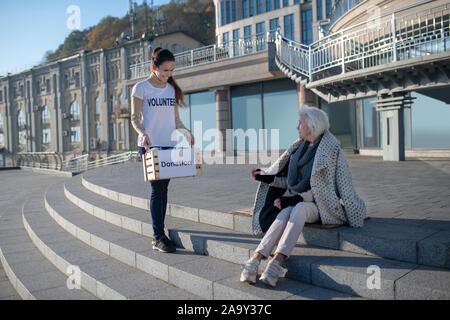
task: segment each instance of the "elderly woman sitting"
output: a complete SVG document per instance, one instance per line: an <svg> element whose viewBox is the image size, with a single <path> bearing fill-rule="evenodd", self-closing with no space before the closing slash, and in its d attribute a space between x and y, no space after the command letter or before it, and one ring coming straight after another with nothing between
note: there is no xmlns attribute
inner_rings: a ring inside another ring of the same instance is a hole
<svg viewBox="0 0 450 320"><path fill-rule="evenodd" d="M251 171L256 180L261 181L256 198L253 219L253 230L256 235L267 232L256 249L254 254L242 267L241 282L255 283L259 265L262 260L269 257L274 247L278 243L273 259L272 258L259 279L274 288L279 278L283 276L287 270L282 267L283 262L289 257L303 229L305 223L340 224L348 224L352 227L362 227L366 212L365 203L357 194L353 187L350 171L338 141L329 131L329 122L326 113L319 109L303 105L299 114L299 139L264 173L259 169Z"/></svg>

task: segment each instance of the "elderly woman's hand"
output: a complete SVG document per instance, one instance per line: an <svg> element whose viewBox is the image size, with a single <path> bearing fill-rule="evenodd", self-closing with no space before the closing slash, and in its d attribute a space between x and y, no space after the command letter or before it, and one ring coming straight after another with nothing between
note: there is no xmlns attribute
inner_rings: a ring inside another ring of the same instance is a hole
<svg viewBox="0 0 450 320"><path fill-rule="evenodd" d="M270 175L260 174L262 173L261 169L257 169L252 171L252 175L255 180L268 184L270 184L274 181L275 177L275 175Z"/></svg>
<svg viewBox="0 0 450 320"><path fill-rule="evenodd" d="M261 173L261 169L253 169L251 173L253 178L256 179L256 175L262 174Z"/></svg>
<svg viewBox="0 0 450 320"><path fill-rule="evenodd" d="M281 210L282 209L281 204L281 199L279 198L274 201L274 206Z"/></svg>

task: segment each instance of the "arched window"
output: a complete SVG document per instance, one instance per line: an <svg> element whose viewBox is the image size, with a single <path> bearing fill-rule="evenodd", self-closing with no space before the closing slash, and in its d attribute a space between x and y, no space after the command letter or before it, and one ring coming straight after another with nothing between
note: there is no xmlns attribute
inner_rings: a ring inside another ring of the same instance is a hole
<svg viewBox="0 0 450 320"><path fill-rule="evenodd" d="M100 110L99 99L100 98L96 97L95 102L95 113L96 115L100 115Z"/></svg>
<svg viewBox="0 0 450 320"><path fill-rule="evenodd" d="M20 127L25 126L26 123L24 113L22 109L18 112L18 117L17 119L19 128Z"/></svg>
<svg viewBox="0 0 450 320"><path fill-rule="evenodd" d="M125 140L125 129L124 122L120 122L119 125L119 140L121 141Z"/></svg>
<svg viewBox="0 0 450 320"><path fill-rule="evenodd" d="M70 109L70 113L71 119L72 121L76 121L80 120L80 110L79 105L77 101L74 101L71 105Z"/></svg>
<svg viewBox="0 0 450 320"><path fill-rule="evenodd" d="M48 107L46 105L43 109L42 114L42 124L49 124L50 122L50 111Z"/></svg>

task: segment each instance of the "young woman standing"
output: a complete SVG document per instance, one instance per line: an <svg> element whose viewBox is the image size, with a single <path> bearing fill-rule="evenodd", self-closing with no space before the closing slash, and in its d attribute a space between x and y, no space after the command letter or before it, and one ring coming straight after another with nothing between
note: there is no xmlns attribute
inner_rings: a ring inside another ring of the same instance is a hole
<svg viewBox="0 0 450 320"><path fill-rule="evenodd" d="M138 135L139 155L143 155L151 148L173 148L177 142L172 140L172 136L175 130L181 131L192 147L195 142L192 134L184 125L179 116L178 107L184 105L184 94L172 76L175 64L175 58L168 49L156 48L152 54L151 74L149 78L136 84L132 90L131 113L131 122ZM152 192L150 198L150 210L154 234L153 249L163 252L176 252L175 244L164 234L164 223L167 205L167 196L170 179L162 180L151 181Z"/></svg>

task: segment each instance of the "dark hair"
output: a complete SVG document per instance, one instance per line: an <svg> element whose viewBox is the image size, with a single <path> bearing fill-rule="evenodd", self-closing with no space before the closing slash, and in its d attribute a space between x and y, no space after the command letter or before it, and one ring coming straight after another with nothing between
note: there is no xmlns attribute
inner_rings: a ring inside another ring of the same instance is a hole
<svg viewBox="0 0 450 320"><path fill-rule="evenodd" d="M167 61L171 61L175 62L175 58L171 51L164 49L160 48L162 47L158 47L153 50L151 59L153 64L158 67ZM174 87L175 91L175 97L176 101L179 106L185 106L184 95L183 91L181 89L178 85L173 77L169 77L168 82Z"/></svg>

